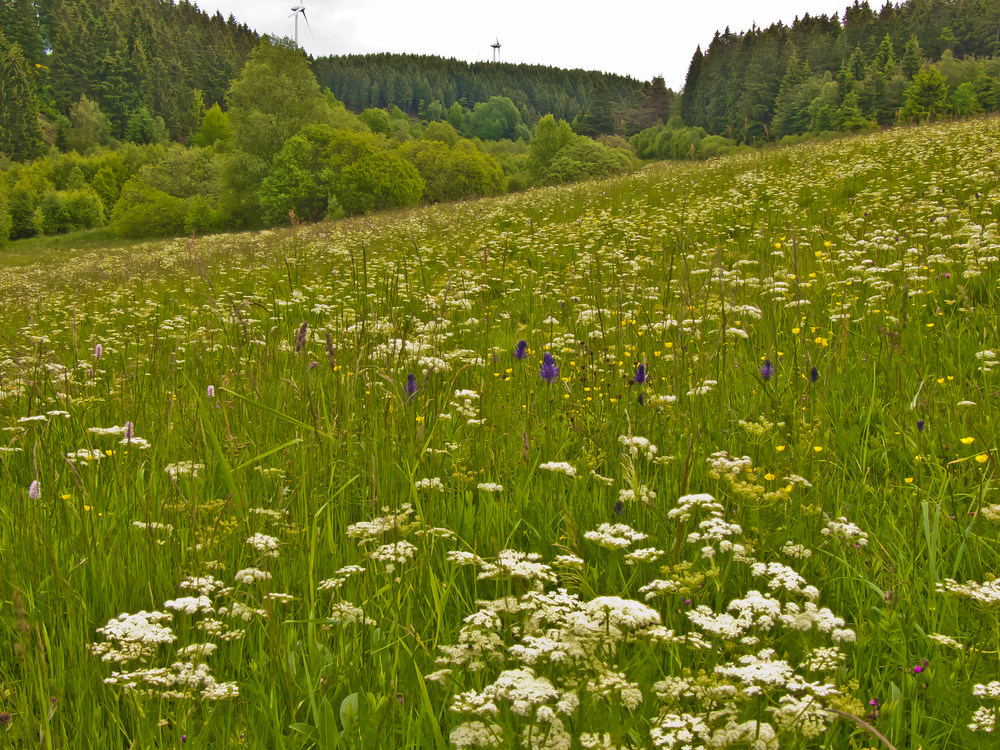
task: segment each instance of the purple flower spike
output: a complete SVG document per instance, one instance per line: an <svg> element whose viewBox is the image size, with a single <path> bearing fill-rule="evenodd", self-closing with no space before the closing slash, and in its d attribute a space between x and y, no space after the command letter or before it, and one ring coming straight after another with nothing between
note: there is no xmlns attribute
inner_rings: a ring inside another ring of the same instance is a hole
<svg viewBox="0 0 1000 750"><path fill-rule="evenodd" d="M559 376L559 368L556 364L550 352L546 352L543 358L543 362L540 369L540 377L550 384L555 382Z"/></svg>
<svg viewBox="0 0 1000 750"><path fill-rule="evenodd" d="M641 363L637 366L632 382L639 385L646 383L649 379L645 364Z"/></svg>
<svg viewBox="0 0 1000 750"><path fill-rule="evenodd" d="M523 339L518 342L513 353L514 357L519 360L523 360L527 355L527 350L528 346L527 341Z"/></svg>
<svg viewBox="0 0 1000 750"><path fill-rule="evenodd" d="M770 380L775 375L775 368L769 359L765 359L763 364L760 369L760 375L765 382Z"/></svg>
<svg viewBox="0 0 1000 750"><path fill-rule="evenodd" d="M37 480L33 480L29 486L28 495L30 499L36 500L40 499L41 495L40 484Z"/></svg>
<svg viewBox="0 0 1000 750"><path fill-rule="evenodd" d="M412 399L415 394L417 389L416 379L414 373L409 373L407 379L407 383L405 388L408 399Z"/></svg>

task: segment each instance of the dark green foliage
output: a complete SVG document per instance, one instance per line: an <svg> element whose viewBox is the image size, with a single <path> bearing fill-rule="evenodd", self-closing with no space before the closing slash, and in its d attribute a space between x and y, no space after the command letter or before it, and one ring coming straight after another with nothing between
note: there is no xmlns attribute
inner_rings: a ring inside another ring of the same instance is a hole
<svg viewBox="0 0 1000 750"><path fill-rule="evenodd" d="M605 79L611 102L624 109L632 105L644 84L632 78L590 71L568 70L542 66L501 63L473 63L431 56L382 53L378 54L325 57L316 60L312 65L322 86L326 86L353 111L360 112L366 108L396 105L409 114L431 119L430 110L421 111L421 103L437 102L448 112L447 119L460 133L465 131L459 115L463 107L472 108L497 96L510 97L519 113L526 110L532 123L540 114L549 113L567 121L589 108L589 97L596 80ZM459 105L458 113L453 111L455 103Z"/></svg>
<svg viewBox="0 0 1000 750"><path fill-rule="evenodd" d="M997 29L1000 25L1000 5L982 0L924 0L897 4L885 3L876 13L867 2L854 2L841 15L802 16L789 26L781 23L736 34L727 29L716 34L706 51L698 49L692 59L680 108L685 125L703 127L707 133L727 136L749 143L803 133L837 129L854 130L893 123L904 106L904 92L928 59L935 60L947 83L946 106L933 109L936 117L949 108L953 112L976 112L975 106L964 91L956 104L952 93L966 81L974 86L984 72L984 59L998 52ZM904 117L920 117L921 106L911 104Z"/></svg>
<svg viewBox="0 0 1000 750"><path fill-rule="evenodd" d="M945 115L948 111L948 89L945 77L934 67L925 67L917 73L910 88L906 91L904 104L901 114L902 118L914 121L925 120Z"/></svg>
<svg viewBox="0 0 1000 750"><path fill-rule="evenodd" d="M469 125L472 135L487 140L515 139L518 135L518 126L522 124L521 116L517 108L509 98L500 96L493 96L489 101L476 104L469 121Z"/></svg>
<svg viewBox="0 0 1000 750"><path fill-rule="evenodd" d="M377 151L365 155L343 168L336 182L335 191L336 198L345 211L351 214L363 213L383 209L410 206L419 202L424 190L424 182L416 168L398 153L391 151Z"/></svg>
<svg viewBox="0 0 1000 750"><path fill-rule="evenodd" d="M15 160L29 159L41 152L42 136L38 121L38 104L36 96L36 86L37 68L26 59L19 45L15 43L9 43L0 28L0 154L5 154Z"/></svg>
<svg viewBox="0 0 1000 750"><path fill-rule="evenodd" d="M133 143L144 145L160 142L165 138L165 127L162 118L154 118L146 107L142 106L129 115L124 134L125 139Z"/></svg>

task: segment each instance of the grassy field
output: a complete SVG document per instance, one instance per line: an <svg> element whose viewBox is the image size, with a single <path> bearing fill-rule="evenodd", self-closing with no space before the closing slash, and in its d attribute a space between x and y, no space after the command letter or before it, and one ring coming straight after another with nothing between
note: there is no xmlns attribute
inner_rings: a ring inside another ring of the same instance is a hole
<svg viewBox="0 0 1000 750"><path fill-rule="evenodd" d="M40 262L0 267L0 583L0 746L16 748L586 748L989 748L1000 694L997 463L1000 272L1000 120L993 118L889 132L689 165L663 165L623 179L291 230L103 248L47 249Z"/></svg>

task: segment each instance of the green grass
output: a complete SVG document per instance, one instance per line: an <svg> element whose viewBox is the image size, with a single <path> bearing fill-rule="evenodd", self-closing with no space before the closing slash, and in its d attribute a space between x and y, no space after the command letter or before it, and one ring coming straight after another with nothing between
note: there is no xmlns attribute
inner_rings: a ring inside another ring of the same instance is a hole
<svg viewBox="0 0 1000 750"><path fill-rule="evenodd" d="M11 748L293 747L460 747L472 735L502 747L679 747L678 727L711 747L992 747L992 734L968 730L975 709L996 704L972 691L999 677L1000 626L990 582L997 573L997 397L1000 122L991 118L882 133L688 165L650 168L627 178L283 231L124 245L45 246L0 258L0 419L0 582L0 711L11 714L1 736ZM168 612L171 641L122 664L99 659L109 619L142 611ZM162 672L115 679L112 674L201 662L183 648L203 642L218 647L203 660L225 698L208 700L206 677L163 696ZM172 611L165 602L200 594L181 582L207 575L211 612ZM645 534L622 549L591 534L603 524L628 524L616 535ZM148 446L89 431L129 423ZM539 376L546 349L560 368L552 384ZM258 533L275 540L277 557L246 543ZM799 613L812 601L818 623L805 630ZM512 356L519 339L529 342L525 359ZM576 475L543 467L565 461Z"/></svg>

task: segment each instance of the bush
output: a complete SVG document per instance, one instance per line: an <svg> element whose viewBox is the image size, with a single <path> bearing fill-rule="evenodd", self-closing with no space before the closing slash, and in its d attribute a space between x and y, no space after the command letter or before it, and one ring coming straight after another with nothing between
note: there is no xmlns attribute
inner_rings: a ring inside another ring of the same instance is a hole
<svg viewBox="0 0 1000 750"><path fill-rule="evenodd" d="M134 238L168 236L175 236L184 231L188 207L184 199L173 197L162 191L145 184L136 177L126 183L122 190L121 196L115 205L110 218L110 228L117 237Z"/></svg>
<svg viewBox="0 0 1000 750"><path fill-rule="evenodd" d="M63 195L64 205L69 218L69 231L99 227L105 225L105 212L104 205L99 195L92 188L85 186L79 189L67 191Z"/></svg>
<svg viewBox="0 0 1000 750"><path fill-rule="evenodd" d="M0 246L6 244L10 237L11 229L11 219L8 208L7 192L2 179L0 179Z"/></svg>
<svg viewBox="0 0 1000 750"><path fill-rule="evenodd" d="M424 141L408 144L401 152L418 170L425 183L424 200L430 202L454 200L472 196L482 197L503 193L504 181L503 172L497 160L477 150L470 141L462 141L450 148L444 143L439 141Z"/></svg>
<svg viewBox="0 0 1000 750"><path fill-rule="evenodd" d="M338 201L345 211L351 214L363 213L375 210L415 205L420 201L425 185L417 169L396 152L378 151L364 156L343 168L337 181L335 192Z"/></svg>
<svg viewBox="0 0 1000 750"><path fill-rule="evenodd" d="M559 150L542 176L542 181L548 184L554 184L628 172L633 166L630 152L608 148L584 136L574 136L565 147Z"/></svg>
<svg viewBox="0 0 1000 750"><path fill-rule="evenodd" d="M187 201L187 210L184 220L184 234L203 234L218 228L220 221L219 211L213 208L210 202L204 196L197 196Z"/></svg>

